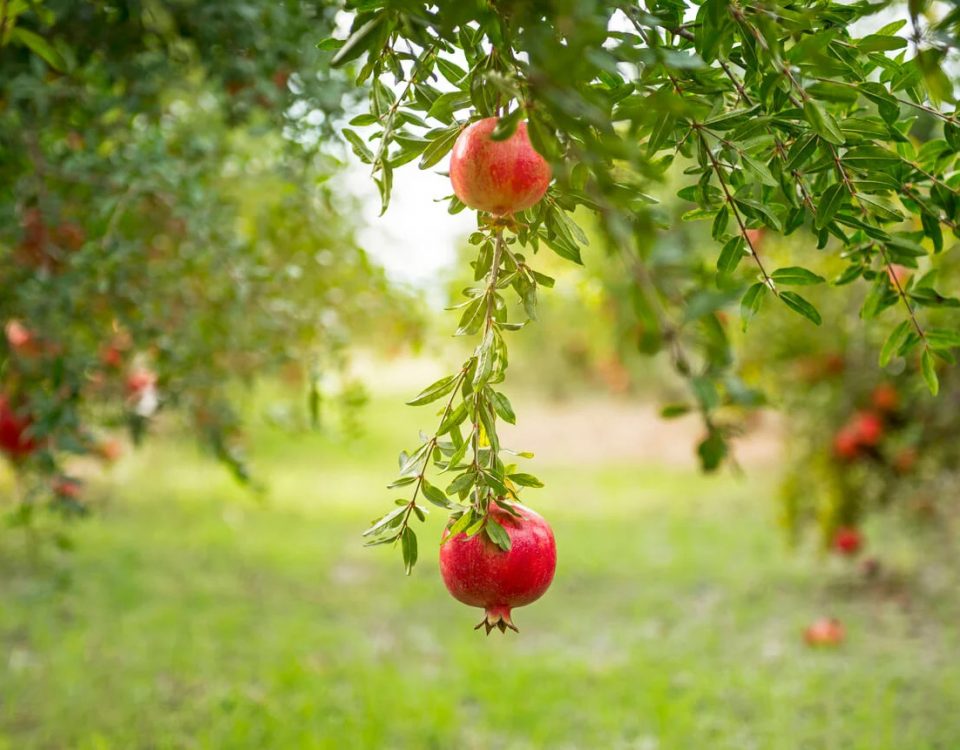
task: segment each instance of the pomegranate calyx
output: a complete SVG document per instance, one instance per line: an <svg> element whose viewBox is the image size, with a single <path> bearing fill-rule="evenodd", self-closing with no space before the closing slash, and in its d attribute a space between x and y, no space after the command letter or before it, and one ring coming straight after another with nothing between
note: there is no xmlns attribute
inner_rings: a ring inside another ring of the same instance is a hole
<svg viewBox="0 0 960 750"><path fill-rule="evenodd" d="M474 627L475 631L485 626L487 636L494 628L498 628L504 634L508 628L519 633L519 629L512 623L510 606L494 606L486 609L486 615L484 619Z"/></svg>

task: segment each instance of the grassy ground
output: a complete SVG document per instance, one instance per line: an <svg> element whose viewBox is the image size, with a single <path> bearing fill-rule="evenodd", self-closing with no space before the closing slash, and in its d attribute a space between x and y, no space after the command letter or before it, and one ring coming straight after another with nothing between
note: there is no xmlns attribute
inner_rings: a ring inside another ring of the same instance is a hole
<svg viewBox="0 0 960 750"><path fill-rule="evenodd" d="M396 447L411 435L409 413L379 401L372 406L383 425L355 443L264 430L257 440L261 471L273 488L269 500L259 506L187 447L168 441L118 466L103 512L75 528L76 550L60 562L29 563L18 535L0 535L0 749L123 748L535 748L916 750L960 747L959 581L948 565L917 565L917 548L871 527L871 538L901 570L900 579L869 585L839 563L786 553L772 522L771 477L711 479L638 465L536 466L548 486L529 501L552 520L561 554L556 583L544 600L515 614L521 634L483 636L471 629L481 614L453 602L442 589L430 540L438 536L440 519L433 516L421 538L422 562L411 579L403 578L396 549L361 550L357 532L392 499L385 492ZM821 614L839 615L848 626L848 643L835 651L813 652L801 644L801 628Z"/></svg>

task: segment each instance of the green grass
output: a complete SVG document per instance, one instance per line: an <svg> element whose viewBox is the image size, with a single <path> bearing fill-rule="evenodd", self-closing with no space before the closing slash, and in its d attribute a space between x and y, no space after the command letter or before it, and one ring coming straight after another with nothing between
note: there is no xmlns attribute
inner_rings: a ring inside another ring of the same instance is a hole
<svg viewBox="0 0 960 750"><path fill-rule="evenodd" d="M785 550L773 521L773 477L713 478L642 466L535 466L548 486L529 499L555 526L560 558L556 581L545 599L515 613L521 634L483 636L471 629L481 614L449 599L438 576L433 543L441 524L435 513L421 535L422 561L411 578L404 578L396 549L362 550L357 533L392 499L383 489L413 413L376 401L372 410L383 424L356 442L262 430L255 453L273 492L263 504L251 499L181 441L165 441L119 466L111 483L96 490L107 499L99 515L75 527L76 550L61 559L30 562L19 536L4 531L0 544L0 749L121 748L534 748L915 750L960 747L960 638L957 576L946 563L919 564L922 544L871 526L870 537L901 572L899 579L868 585L850 567ZM846 622L849 642L837 650L813 652L800 641L802 627L821 614L834 614Z"/></svg>

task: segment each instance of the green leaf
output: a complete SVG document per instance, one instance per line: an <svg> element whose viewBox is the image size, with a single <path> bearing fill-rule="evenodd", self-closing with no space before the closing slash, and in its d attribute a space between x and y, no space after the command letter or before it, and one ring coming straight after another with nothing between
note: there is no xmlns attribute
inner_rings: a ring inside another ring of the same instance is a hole
<svg viewBox="0 0 960 750"><path fill-rule="evenodd" d="M330 65L335 68L345 64L357 58L367 50L368 45L372 43L376 37L375 33L383 20L383 15L376 15L358 28L346 41L330 61Z"/></svg>
<svg viewBox="0 0 960 750"><path fill-rule="evenodd" d="M56 70L63 72L66 68L66 63L62 55L45 39L34 32L18 26L10 32L10 40L19 42L31 50Z"/></svg>
<svg viewBox="0 0 960 750"><path fill-rule="evenodd" d="M745 244L743 237L739 235L725 242L723 248L717 261L717 270L722 274L728 274L734 271L745 254L744 250Z"/></svg>
<svg viewBox="0 0 960 750"><path fill-rule="evenodd" d="M774 177L767 166L761 162L745 153L741 153L741 160L744 168L763 184L773 187L777 187L779 183Z"/></svg>
<svg viewBox="0 0 960 750"><path fill-rule="evenodd" d="M923 378L930 392L934 397L939 393L939 381L936 371L934 359L929 349L925 349L921 357L921 368Z"/></svg>
<svg viewBox="0 0 960 750"><path fill-rule="evenodd" d="M800 295L790 291L786 291L779 294L780 299L789 307L815 324L820 326L822 319L815 307Z"/></svg>
<svg viewBox="0 0 960 750"><path fill-rule="evenodd" d="M945 350L956 347L960 347L960 330L941 328L933 328L925 330L925 338L931 349L938 350Z"/></svg>
<svg viewBox="0 0 960 750"><path fill-rule="evenodd" d="M691 405L680 403L666 405L661 409L660 416L664 419L673 419L688 414L691 410Z"/></svg>
<svg viewBox="0 0 960 750"><path fill-rule="evenodd" d="M491 389L489 393L492 406L501 419L511 424L516 424L516 417L509 400L504 394L494 391Z"/></svg>
<svg viewBox="0 0 960 750"><path fill-rule="evenodd" d="M516 484L521 486L535 488L540 488L544 486L542 482L539 479L532 475L527 473L516 473L508 475L508 478Z"/></svg>
<svg viewBox="0 0 960 750"><path fill-rule="evenodd" d="M393 510L376 521L367 529L362 534L363 537L372 536L384 530L390 526L392 522L404 514L408 507L404 505Z"/></svg>
<svg viewBox="0 0 960 750"><path fill-rule="evenodd" d="M857 47L864 52L870 52L887 51L901 49L907 46L907 39L900 37L875 34L871 34L856 41Z"/></svg>
<svg viewBox="0 0 960 750"><path fill-rule="evenodd" d="M472 523L474 516L474 510L468 509L465 513L455 520L448 530L447 534L443 539L442 544L445 543L468 528Z"/></svg>
<svg viewBox="0 0 960 750"><path fill-rule="evenodd" d="M356 156L365 164L372 164L374 160L374 155L360 136L355 132L345 127L342 131L345 138L349 141Z"/></svg>
<svg viewBox="0 0 960 750"><path fill-rule="evenodd" d="M447 376L437 381L426 388L417 396L410 401L406 402L409 406L417 406L430 403L453 391L459 380L459 376Z"/></svg>
<svg viewBox="0 0 960 750"><path fill-rule="evenodd" d="M459 125L455 125L440 132L425 149L420 160L419 165L419 169L427 169L439 163L453 147L460 133L460 129Z"/></svg>
<svg viewBox="0 0 960 750"><path fill-rule="evenodd" d="M795 266L779 268L771 274L771 278L778 284L798 286L819 284L825 281L823 277L804 268Z"/></svg>
<svg viewBox="0 0 960 750"><path fill-rule="evenodd" d="M825 140L835 145L841 145L845 144L845 138L835 118L816 100L809 99L803 104L803 109L809 123L814 131Z"/></svg>
<svg viewBox="0 0 960 750"><path fill-rule="evenodd" d="M432 485L424 478L421 482L420 488L422 493L427 500L439 507L449 509L453 507L452 503L450 502L441 489Z"/></svg>
<svg viewBox="0 0 960 750"><path fill-rule="evenodd" d="M898 352L912 330L910 320L905 320L896 326L887 337L881 349L879 357L879 367L886 367L894 356Z"/></svg>
<svg viewBox="0 0 960 750"><path fill-rule="evenodd" d="M830 223L837 211L845 201L846 193L845 186L841 183L835 183L825 190L816 208L816 218L815 225L818 230L824 229Z"/></svg>
<svg viewBox="0 0 960 750"><path fill-rule="evenodd" d="M494 141L502 141L507 139L515 133L518 125L522 118L523 114L523 109L518 107L498 120L497 124L490 134L490 139Z"/></svg>
<svg viewBox="0 0 960 750"><path fill-rule="evenodd" d="M418 557L417 538L415 533L411 527L407 526L402 532L401 541L402 555L406 574L410 575Z"/></svg>
<svg viewBox="0 0 960 750"><path fill-rule="evenodd" d="M766 293L769 289L765 283L757 282L750 287L744 295L741 301L741 314L743 331L745 331L749 322L758 312Z"/></svg>
<svg viewBox="0 0 960 750"><path fill-rule="evenodd" d="M506 530L496 521L492 517L488 517L485 527L485 531L489 539L501 549L505 552L509 552L512 545L511 540Z"/></svg>

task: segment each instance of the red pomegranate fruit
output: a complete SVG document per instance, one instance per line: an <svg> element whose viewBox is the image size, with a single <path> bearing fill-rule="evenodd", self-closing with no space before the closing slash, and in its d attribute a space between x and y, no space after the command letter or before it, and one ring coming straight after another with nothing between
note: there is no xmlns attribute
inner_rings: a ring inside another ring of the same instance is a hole
<svg viewBox="0 0 960 750"><path fill-rule="evenodd" d="M128 393L132 395L138 395L155 387L157 378L153 372L147 369L135 369L127 376L126 385Z"/></svg>
<svg viewBox="0 0 960 750"><path fill-rule="evenodd" d="M841 527L836 530L833 539L833 549L840 554L847 556L852 556L857 554L863 545L863 536L857 528L853 527Z"/></svg>
<svg viewBox="0 0 960 750"><path fill-rule="evenodd" d="M461 132L453 148L450 164L450 176L455 194L466 206L500 216L512 214L535 205L546 193L551 177L550 165L533 147L528 138L526 123L519 123L515 132L506 140L496 141L489 137L497 124L497 118L491 117L473 123Z"/></svg>
<svg viewBox="0 0 960 750"><path fill-rule="evenodd" d="M896 411L899 405L899 394L895 387L889 383L881 383L874 388L871 395L871 401L874 407L882 412L892 412Z"/></svg>
<svg viewBox="0 0 960 750"><path fill-rule="evenodd" d="M5 396L0 396L0 449L14 459L22 459L34 452L38 447L38 440L26 434L33 420L28 416L20 415L11 405Z"/></svg>
<svg viewBox="0 0 960 750"><path fill-rule="evenodd" d="M861 445L870 446L875 446L879 441L883 434L883 423L882 419L878 414L866 411L867 412L858 412L850 423L851 428L856 436Z"/></svg>
<svg viewBox="0 0 960 750"><path fill-rule="evenodd" d="M848 427L844 427L835 435L833 443L833 449L836 456L840 459L846 461L851 461L855 459L859 456L860 448L860 442L857 435Z"/></svg>
<svg viewBox="0 0 960 750"><path fill-rule="evenodd" d="M811 646L835 646L840 644L845 638L845 629L842 623L838 620L834 618L821 618L810 625L804 632L804 637L807 644Z"/></svg>
<svg viewBox="0 0 960 750"><path fill-rule="evenodd" d="M495 626L505 633L507 628L518 631L511 618L511 609L532 603L544 594L553 580L556 564L556 543L550 526L539 514L519 504L512 504L518 515L514 515L492 503L488 515L504 528L511 541L511 550L505 551L488 539L484 532L468 537L462 532L450 538L445 530L440 550L440 568L445 585L453 597L466 605L484 608L487 615L475 628L485 627L488 635Z"/></svg>

